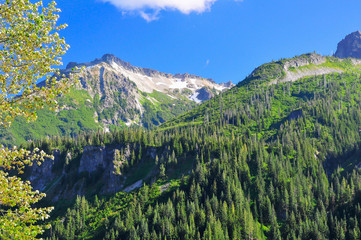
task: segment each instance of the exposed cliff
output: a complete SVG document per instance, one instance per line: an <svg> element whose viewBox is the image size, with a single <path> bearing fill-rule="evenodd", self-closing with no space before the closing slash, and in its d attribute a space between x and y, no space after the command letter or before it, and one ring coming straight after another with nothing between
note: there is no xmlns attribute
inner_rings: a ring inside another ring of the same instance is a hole
<svg viewBox="0 0 361 240"><path fill-rule="evenodd" d="M342 41L338 43L337 50L334 56L340 58L356 58L360 59L361 57L361 33L360 31L356 31L346 36Z"/></svg>
<svg viewBox="0 0 361 240"><path fill-rule="evenodd" d="M112 194L121 191L130 191L141 186L140 182L149 181L157 172L154 163L156 157L157 149L148 147L148 148L141 150L139 145L119 145L115 146L85 146L81 152L72 154L76 156L70 160L71 153L58 150L54 150L54 160L46 159L40 166L36 165L29 168L26 173L27 179L31 181L33 188L47 194L47 200L52 201L57 201L63 199L74 199L77 195L108 194ZM139 151L143 151L142 160L138 161L127 168L123 167L119 168L121 166L132 162L131 157L135 159L135 153L139 154ZM143 168L146 166L147 171L142 170L144 174L138 174L139 168ZM148 161L154 162L147 168Z"/></svg>

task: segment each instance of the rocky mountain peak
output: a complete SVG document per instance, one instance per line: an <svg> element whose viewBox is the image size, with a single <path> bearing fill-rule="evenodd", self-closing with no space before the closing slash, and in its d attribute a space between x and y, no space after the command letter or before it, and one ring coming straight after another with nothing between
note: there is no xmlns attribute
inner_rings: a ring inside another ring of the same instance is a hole
<svg viewBox="0 0 361 240"><path fill-rule="evenodd" d="M114 55L112 54L105 54L100 58L98 58L90 62L85 63L69 62L67 66L66 67L67 70L70 70L75 67L81 67L83 66L88 67L97 65L101 63L105 63L109 64L116 63L116 64L128 69L132 69L134 68L131 64L120 59Z"/></svg>
<svg viewBox="0 0 361 240"><path fill-rule="evenodd" d="M232 87L232 83L222 84L218 84L212 80L186 73L182 74L172 74L160 72L154 69L138 67L134 66L129 63L122 60L112 54L107 54L90 62L82 63L70 62L62 73L67 74L73 71L73 67L86 67L79 78L78 90L85 90L90 96L87 103L92 103L95 109L94 118L106 127L113 125L129 125L136 124L145 126L158 125L163 122L170 119L171 116L189 110L194 103L199 103L208 100L223 91Z"/></svg>
<svg viewBox="0 0 361 240"><path fill-rule="evenodd" d="M361 59L361 33L359 30L348 35L340 42L338 44L337 50L334 56L340 58L348 58L348 57Z"/></svg>
<svg viewBox="0 0 361 240"><path fill-rule="evenodd" d="M236 86L231 82L233 81L229 81L229 82L219 84L223 87L228 88L233 88L231 87Z"/></svg>
<svg viewBox="0 0 361 240"><path fill-rule="evenodd" d="M101 59L106 62L110 62L120 60L120 59L115 56L116 55L110 54L104 54Z"/></svg>
<svg viewBox="0 0 361 240"><path fill-rule="evenodd" d="M89 75L98 76L106 76L103 80L110 81L107 76L114 75L111 81L117 81L120 79L128 79L133 82L140 91L148 93L155 91L161 92L172 96L174 91L183 92L189 92L186 97L190 98L192 94L203 87L208 87L211 89L215 88L219 92L220 92L231 87L230 85L224 85L215 83L212 79L208 79L186 73L182 74L172 74L160 72L156 70L147 68L136 67L127 62L124 61L112 54L104 54L102 57L87 63L78 63L72 62L68 64L66 71L71 71L75 66L80 67L85 66ZM108 74L104 74L105 71Z"/></svg>
<svg viewBox="0 0 361 240"><path fill-rule="evenodd" d="M101 62L105 62L109 64L115 63L128 69L133 69L134 67L128 62L126 62L120 59L114 55L112 54L104 54L101 59L96 59L95 61L91 62L95 65Z"/></svg>

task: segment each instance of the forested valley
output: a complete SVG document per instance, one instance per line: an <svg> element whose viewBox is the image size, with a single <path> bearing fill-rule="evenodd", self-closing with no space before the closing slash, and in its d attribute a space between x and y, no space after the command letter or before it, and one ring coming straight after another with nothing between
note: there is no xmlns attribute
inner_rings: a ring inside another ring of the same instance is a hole
<svg viewBox="0 0 361 240"><path fill-rule="evenodd" d="M311 43L322 52L329 52L332 41L360 21L356 1L352 4L320 3L314 1L286 4L278 2L197 0L152 0L59 1L59 9L55 1L0 0L0 240L81 240L85 239L104 240L128 239L133 240L208 240L265 239L330 240L361 239L361 31L352 32L339 42L335 54L322 55L315 52L271 61L300 52L309 52ZM68 36L73 46L71 52L62 34ZM119 58L114 54L133 61L135 65ZM111 51L100 58L97 54ZM68 65L61 69L64 60ZM243 79L238 76L250 73Z"/></svg>
<svg viewBox="0 0 361 240"><path fill-rule="evenodd" d="M134 174L134 169L150 166L152 174L139 189L106 196L91 194L77 197L73 205L55 210L50 221L52 227L44 233L44 239L359 239L361 215L361 177L360 173L361 151L361 72L355 68L345 72L305 77L294 82L270 84L270 80L278 73L281 61L263 65L251 76L233 88L153 130L138 128L124 128L105 133L101 131L81 134L75 137L54 137L29 143L26 148L59 149L65 155L70 152L73 156L80 155L84 146L110 146L114 149L114 174L118 174L120 178ZM70 170L80 165L76 160L69 162L64 161ZM91 175L73 175L95 183ZM145 157L150 150L156 153L156 157ZM129 146L132 150L129 156L124 156Z"/></svg>

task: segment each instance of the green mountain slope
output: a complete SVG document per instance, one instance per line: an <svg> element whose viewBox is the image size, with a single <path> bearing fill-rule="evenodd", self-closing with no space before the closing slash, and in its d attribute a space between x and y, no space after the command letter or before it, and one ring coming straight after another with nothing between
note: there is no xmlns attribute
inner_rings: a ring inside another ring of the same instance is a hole
<svg viewBox="0 0 361 240"><path fill-rule="evenodd" d="M340 60L311 54L292 59L266 64L256 69L247 79L228 91L204 103L185 114L163 124L157 129L148 131L124 129L105 134L82 135L75 139L55 139L34 143L31 147L40 146L58 149L64 157L53 171L66 168L62 182L67 190L71 186L81 186L89 200L77 198L74 206L65 211L60 207L53 217L53 229L45 235L50 239L359 239L361 215L361 177L359 167L361 163L360 153L361 139L361 73L357 60ZM80 170L86 145L103 146L113 154L107 165L103 164L97 176ZM124 183L123 192L98 199L90 189L95 186L103 187L110 183L105 174L108 170L120 173L118 180ZM127 186L135 186L135 190L129 193L125 192ZM69 154L76 157L64 159Z"/></svg>
<svg viewBox="0 0 361 240"><path fill-rule="evenodd" d="M87 91L78 89L73 89L70 93L57 99L64 110L55 113L46 109L38 111L38 119L34 122L27 123L25 119L16 119L9 128L0 130L0 144L17 145L22 144L29 140L37 140L49 136L75 136L82 132L101 130L111 130L117 127L126 127L126 116L141 114L139 110L132 108L128 109L124 107L122 108L122 104L127 104L126 101L119 101L113 108L101 109L98 106L104 104L102 99L99 100L96 95L93 99ZM156 92L149 94L139 92L143 96L141 99L141 105L144 111L141 115L142 125L146 128L150 128L157 125L191 109L197 105L196 103L181 97L177 99L162 93ZM118 114L119 109L123 109L123 118L113 124L105 124L101 121L106 121L112 123L115 114Z"/></svg>
<svg viewBox="0 0 361 240"><path fill-rule="evenodd" d="M38 111L38 119L34 122L27 123L25 119L18 118L13 122L11 127L7 129L1 129L0 136L2 144L12 144L19 145L28 140L39 139L49 136L66 135L76 134L81 131L96 130L102 126L96 122L94 118L94 112L92 103L87 101L90 97L86 91L82 90L72 90L70 93L63 97L59 98L59 103L62 105L66 105L66 109L59 111L61 112L55 113L46 109Z"/></svg>
<svg viewBox="0 0 361 240"><path fill-rule="evenodd" d="M116 127L137 126L148 128L152 128L181 114L188 111L200 103L216 95L220 92L233 86L231 82L224 84L217 84L212 80L188 74L179 74L173 75L146 68L135 67L110 54L105 54L102 58L86 63L69 63L66 69L62 70L63 75L69 74L75 66L85 67L79 77L79 83L74 86L70 94L59 97L58 101L63 108L60 112L55 113L45 110L39 111L38 121L28 124L22 119L16 119L10 128L0 130L0 144L19 145L27 141L39 139L49 136L62 135L75 136L82 132L101 129L105 131L110 131Z"/></svg>
<svg viewBox="0 0 361 240"><path fill-rule="evenodd" d="M287 59L265 64L257 68L244 80L240 82L237 86L215 98L186 113L163 124L161 128L166 129L174 126L200 124L208 124L224 121L224 118L227 114L227 121L226 125L237 125L241 124L237 120L243 119L243 128L260 133L265 130L271 131L277 128L276 124L289 115L290 113L298 108L300 103L311 99L319 93L322 93L319 89L324 86L327 90L328 83L345 74L359 74L361 70L361 61L354 59L347 59L343 60L331 57L324 57L314 54L307 54L293 59ZM254 127L259 125L253 114L247 114L255 111L258 112L256 116L262 116L263 125L261 129ZM235 118L235 122L228 121ZM273 96L280 94L280 96L275 97ZM245 114L248 116L240 116Z"/></svg>

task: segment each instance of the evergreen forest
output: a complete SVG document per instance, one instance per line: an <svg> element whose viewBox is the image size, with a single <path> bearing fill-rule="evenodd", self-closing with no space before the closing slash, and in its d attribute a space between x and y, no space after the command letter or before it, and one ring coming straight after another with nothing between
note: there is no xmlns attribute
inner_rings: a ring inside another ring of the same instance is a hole
<svg viewBox="0 0 361 240"><path fill-rule="evenodd" d="M114 194L102 195L90 190L84 196L79 196L73 201L55 203L55 209L50 220L51 228L44 233L43 238L48 240L73 239L287 239L361 239L361 71L349 60L339 61L335 58L329 58L327 64L346 69L341 73L307 76L292 82L271 83L282 71L283 60L263 65L236 86L187 112L150 130L138 127L115 128L110 132L97 131L84 133L71 137L56 136L32 142L24 146L29 149L40 148L49 152L58 148L64 158L60 167L66 166L70 177L63 180L63 184L70 184L81 177L93 190L97 185L97 175L81 174L71 171L79 166L79 159L85 146L102 146L114 149L114 173L120 178L138 180L135 175L140 171L149 171L141 187L128 192L122 191ZM73 156L71 161L66 161L65 157L69 152ZM44 201L43 205L54 204ZM155 153L150 158L149 152Z"/></svg>

